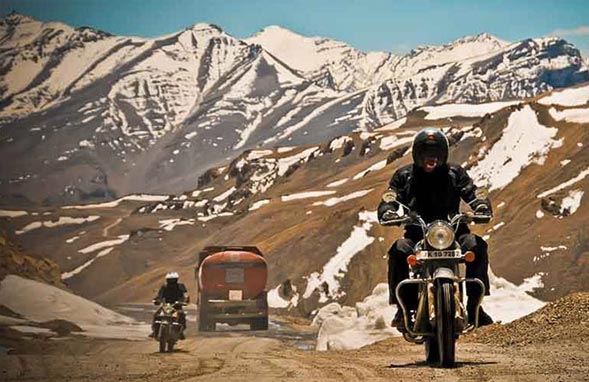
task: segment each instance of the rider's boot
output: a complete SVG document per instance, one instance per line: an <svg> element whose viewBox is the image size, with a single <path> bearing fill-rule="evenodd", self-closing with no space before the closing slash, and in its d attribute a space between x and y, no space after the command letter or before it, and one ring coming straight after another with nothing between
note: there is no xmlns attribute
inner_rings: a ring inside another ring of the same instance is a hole
<svg viewBox="0 0 589 382"><path fill-rule="evenodd" d="M483 310L482 306L479 307L479 312L478 325L479 327L489 325L494 322L492 318ZM474 324L476 310L477 301L473 298L469 298L467 304L467 311L469 318L470 323Z"/></svg>
<svg viewBox="0 0 589 382"><path fill-rule="evenodd" d="M395 315L392 321L391 322L391 326L395 328L400 331L406 331L404 322L404 318L402 309L401 309L400 305L397 304L397 310Z"/></svg>
<svg viewBox="0 0 589 382"><path fill-rule="evenodd" d="M150 338L155 338L156 336L156 324L154 323L152 323L151 328L151 333L147 336Z"/></svg>
<svg viewBox="0 0 589 382"><path fill-rule="evenodd" d="M185 338L184 332L186 328L186 317L183 311L182 310L180 317L179 322L182 326L181 325L181 330L179 334L179 339L184 340Z"/></svg>

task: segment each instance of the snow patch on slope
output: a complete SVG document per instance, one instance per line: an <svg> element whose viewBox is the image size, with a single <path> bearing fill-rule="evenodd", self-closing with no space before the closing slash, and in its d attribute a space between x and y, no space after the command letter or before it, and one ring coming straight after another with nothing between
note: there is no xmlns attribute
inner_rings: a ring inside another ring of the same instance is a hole
<svg viewBox="0 0 589 382"><path fill-rule="evenodd" d="M139 194L133 194L118 199L113 201L95 204L77 205L69 206L65 206L61 209L78 209L83 210L83 209L106 208L112 208L118 206L121 202L126 201L135 201L148 202L165 201L170 197L167 195L161 195Z"/></svg>
<svg viewBox="0 0 589 382"><path fill-rule="evenodd" d="M589 123L589 108L566 109L561 111L556 110L554 107L549 110L551 116L557 121L563 121L570 123L575 123L584 124Z"/></svg>
<svg viewBox="0 0 589 382"><path fill-rule="evenodd" d="M562 199L561 204L561 212L568 211L568 215L575 213L580 206L582 198L584 194L584 190L573 190L568 192L568 196Z"/></svg>
<svg viewBox="0 0 589 382"><path fill-rule="evenodd" d="M309 198L315 198L328 195L331 195L337 192L335 191L307 191L305 192L304 192L292 194L282 196L281 199L284 202Z"/></svg>
<svg viewBox="0 0 589 382"><path fill-rule="evenodd" d="M469 172L476 184L488 184L491 190L501 188L509 184L519 175L520 171L533 162L542 164L550 149L560 147L562 140L553 140L559 130L546 127L539 123L535 111L527 104L522 109L511 114L508 121L508 125L503 131L502 136L487 153L485 157L476 164Z"/></svg>
<svg viewBox="0 0 589 382"><path fill-rule="evenodd" d="M480 104L447 104L436 106L423 107L422 110L428 113L425 118L427 120L433 120L457 117L480 118L487 114L490 114L502 109L519 103L519 101L510 101L506 102L495 102Z"/></svg>
<svg viewBox="0 0 589 382"><path fill-rule="evenodd" d="M573 106L578 106L585 105L589 103L589 86L584 86L576 88L567 89L559 91L555 91L550 95L542 98L537 102L544 105L550 105Z"/></svg>
<svg viewBox="0 0 589 382"><path fill-rule="evenodd" d="M586 169L582 171L575 177L553 188L543 192L538 195L537 198L542 198L547 196L564 189L582 180L589 175L589 168L586 168Z"/></svg>
<svg viewBox="0 0 589 382"><path fill-rule="evenodd" d="M367 175L371 172L380 170L386 167L387 163L387 159L381 161L374 164L365 170L357 174L353 177L353 180L357 180Z"/></svg>
<svg viewBox="0 0 589 382"><path fill-rule="evenodd" d="M324 266L321 272L314 272L308 277L306 290L303 294L303 298L309 298L316 289L320 294L319 302L325 302L329 299L336 299L345 295L345 291L341 291L340 279L344 277L348 269L348 265L354 256L371 244L374 240L374 237L369 236L368 232L377 220L376 212L363 211L358 214L360 225L353 227L350 237L339 246L336 253ZM322 287L325 283L327 286L327 291Z"/></svg>
<svg viewBox="0 0 589 382"><path fill-rule="evenodd" d="M524 280L522 284L516 285L503 278L495 276L493 272L489 269L490 289L490 296L486 296L483 302L483 306L486 312L490 314L495 321L500 321L505 324L527 315L543 307L545 303L531 296L529 293L543 286L541 275L538 274Z"/></svg>
<svg viewBox="0 0 589 382"><path fill-rule="evenodd" d="M42 227L51 228L64 225L71 225L75 224L78 225L98 220L101 216L97 216L93 216L74 218L65 216L59 217L58 221L40 221L32 222L26 225L26 226L15 232L18 235L20 235Z"/></svg>
<svg viewBox="0 0 589 382"><path fill-rule="evenodd" d="M342 197L337 197L331 198L325 201L321 201L313 203L313 206L317 206L322 205L329 207L333 206L342 202L362 197L366 195L372 191L374 189L369 189L367 190L362 190L351 193Z"/></svg>

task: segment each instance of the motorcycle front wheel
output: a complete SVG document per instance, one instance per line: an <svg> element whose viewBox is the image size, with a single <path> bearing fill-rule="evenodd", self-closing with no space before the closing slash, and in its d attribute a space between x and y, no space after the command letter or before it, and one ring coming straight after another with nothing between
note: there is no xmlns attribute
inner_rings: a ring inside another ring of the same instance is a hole
<svg viewBox="0 0 589 382"><path fill-rule="evenodd" d="M455 360L455 321L454 319L456 310L454 296L454 283L450 280L444 280L439 283L436 294L436 338L439 354L439 363L441 367L450 368L454 366Z"/></svg>
<svg viewBox="0 0 589 382"><path fill-rule="evenodd" d="M429 365L438 365L440 357L438 345L437 338L436 336L432 336L425 339L425 350L426 360Z"/></svg>
<svg viewBox="0 0 589 382"><path fill-rule="evenodd" d="M159 337L159 352L161 353L165 353L166 351L166 347L168 340L168 334L165 325L160 325L158 339Z"/></svg>

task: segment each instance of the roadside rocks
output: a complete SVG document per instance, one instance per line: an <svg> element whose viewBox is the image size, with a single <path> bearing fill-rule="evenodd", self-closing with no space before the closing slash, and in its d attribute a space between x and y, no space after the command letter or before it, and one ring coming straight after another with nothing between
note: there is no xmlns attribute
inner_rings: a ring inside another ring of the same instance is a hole
<svg viewBox="0 0 589 382"><path fill-rule="evenodd" d="M589 292L576 292L551 303L531 314L506 325L495 324L476 330L470 335L463 337L464 342L476 342L504 346L521 346L530 344L545 343L556 340L560 341L573 340L589 340Z"/></svg>

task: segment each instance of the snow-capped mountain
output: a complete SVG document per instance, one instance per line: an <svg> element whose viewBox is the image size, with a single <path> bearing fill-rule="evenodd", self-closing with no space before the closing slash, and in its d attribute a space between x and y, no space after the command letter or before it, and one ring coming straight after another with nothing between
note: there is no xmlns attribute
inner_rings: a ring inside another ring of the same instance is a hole
<svg viewBox="0 0 589 382"><path fill-rule="evenodd" d="M153 39L114 36L88 28L75 29L60 23L44 23L13 13L0 22L0 160L11 165L0 168L0 194L13 200L59 203L90 199L107 199L134 192L177 192L194 188L204 170L226 163L250 148L318 144L359 129L370 130L400 118L416 107L443 102L473 103L531 97L543 91L588 80L589 75L577 49L565 41L556 38L523 41L510 44L485 34L461 39L441 47L419 47L406 56L360 52L343 43L329 39L304 37L278 27L270 27L242 42L213 25L198 24L177 33Z"/></svg>
<svg viewBox="0 0 589 382"><path fill-rule="evenodd" d="M298 71L307 78L318 79L330 78L324 86L343 91L351 92L365 88L381 81L392 77L394 64L396 58L393 54L384 52L374 52L364 53L342 42L332 39L320 37L306 37L277 26L270 26L244 41L259 45L292 68Z"/></svg>

